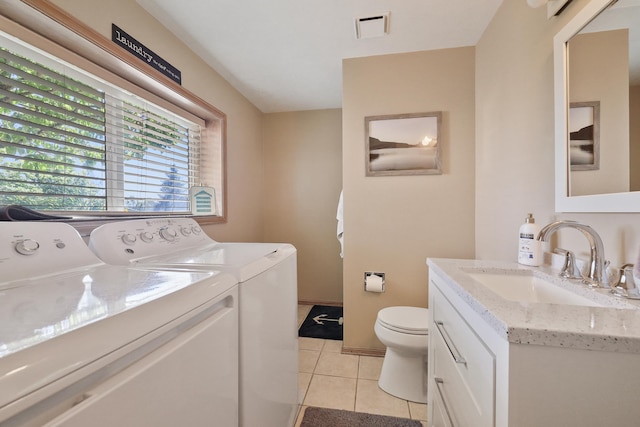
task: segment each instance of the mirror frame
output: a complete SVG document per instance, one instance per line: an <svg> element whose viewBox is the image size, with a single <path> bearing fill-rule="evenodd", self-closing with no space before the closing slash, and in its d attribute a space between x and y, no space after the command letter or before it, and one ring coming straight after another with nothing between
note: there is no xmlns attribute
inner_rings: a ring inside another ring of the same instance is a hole
<svg viewBox="0 0 640 427"><path fill-rule="evenodd" d="M592 0L587 4L554 36L554 83L555 125L555 208L556 212L592 212L596 213L613 212L623 213L640 212L640 192L613 193L583 196L570 196L568 135L568 71L567 44L570 39L580 31L600 13L616 0Z"/></svg>

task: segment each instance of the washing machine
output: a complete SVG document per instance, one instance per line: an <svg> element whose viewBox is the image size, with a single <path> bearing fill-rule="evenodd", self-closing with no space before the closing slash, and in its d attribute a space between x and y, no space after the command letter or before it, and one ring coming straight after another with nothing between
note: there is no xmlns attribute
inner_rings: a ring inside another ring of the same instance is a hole
<svg viewBox="0 0 640 427"><path fill-rule="evenodd" d="M0 426L93 427L131 426L148 427L202 426L209 425L237 427L239 414L238 389L238 290L236 277L216 271L175 271L107 265L94 255L74 228L64 223L34 222L0 222Z"/></svg>
<svg viewBox="0 0 640 427"><path fill-rule="evenodd" d="M233 275L238 280L240 331L240 425L246 427L285 427L294 425L298 407L297 286L296 250L291 244L269 243L224 243L215 241L205 234L192 218L156 218L108 223L97 228L90 234L89 247L104 261L110 264L144 266L156 268L180 269L219 270Z"/></svg>

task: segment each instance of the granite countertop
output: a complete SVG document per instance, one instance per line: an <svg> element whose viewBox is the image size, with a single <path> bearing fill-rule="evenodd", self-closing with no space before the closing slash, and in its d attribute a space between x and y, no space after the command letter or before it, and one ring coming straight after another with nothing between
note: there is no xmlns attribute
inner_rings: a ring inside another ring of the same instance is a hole
<svg viewBox="0 0 640 427"><path fill-rule="evenodd" d="M612 296L607 289L593 289L575 280L569 280L558 277L558 271L548 266L534 267L524 266L514 262L428 258L427 263L432 272L437 273L452 290L458 295L500 335L512 343L544 345L581 349L634 353L640 353L640 301ZM563 288L585 297L603 306L585 306L511 301L501 297L470 276L466 272L508 273L512 272L526 274L530 273L522 270L530 270L533 275L544 278Z"/></svg>

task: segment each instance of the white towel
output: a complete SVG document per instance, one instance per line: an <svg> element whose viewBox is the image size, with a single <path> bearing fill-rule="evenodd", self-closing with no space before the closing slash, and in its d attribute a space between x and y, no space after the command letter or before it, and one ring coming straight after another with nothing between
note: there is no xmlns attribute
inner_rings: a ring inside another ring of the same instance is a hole
<svg viewBox="0 0 640 427"><path fill-rule="evenodd" d="M337 221L337 239L339 240L341 248L340 255L343 259L343 226L344 228L343 221L343 192L341 191L338 204L336 217Z"/></svg>

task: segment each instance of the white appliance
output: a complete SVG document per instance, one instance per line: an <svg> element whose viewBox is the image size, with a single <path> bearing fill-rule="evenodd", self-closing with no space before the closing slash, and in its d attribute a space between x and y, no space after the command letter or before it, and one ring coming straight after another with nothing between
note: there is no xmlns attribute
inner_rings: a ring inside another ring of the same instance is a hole
<svg viewBox="0 0 640 427"><path fill-rule="evenodd" d="M230 275L212 271L169 271L106 265L93 254L73 227L63 223L3 222L0 226L0 426L93 427L131 426L146 427L204 426L209 425L235 427L238 423L238 339L237 280Z"/></svg>
<svg viewBox="0 0 640 427"><path fill-rule="evenodd" d="M192 218L160 218L104 224L91 233L89 246L105 263L179 269L220 270L234 275L239 283L240 353L240 425L246 427L285 427L294 425L298 407L297 287L296 249L290 244L260 243L219 243L207 236Z"/></svg>

